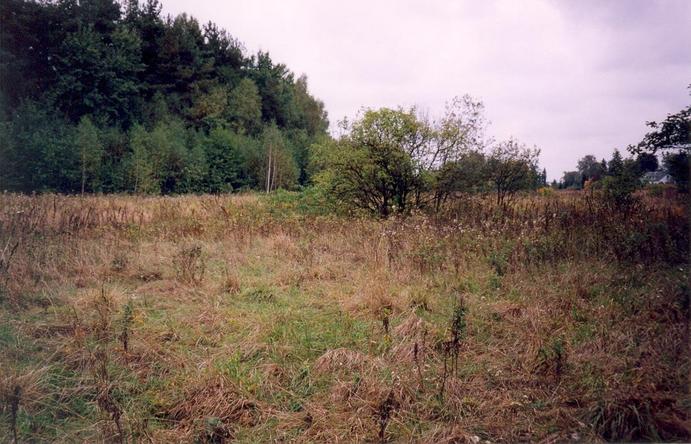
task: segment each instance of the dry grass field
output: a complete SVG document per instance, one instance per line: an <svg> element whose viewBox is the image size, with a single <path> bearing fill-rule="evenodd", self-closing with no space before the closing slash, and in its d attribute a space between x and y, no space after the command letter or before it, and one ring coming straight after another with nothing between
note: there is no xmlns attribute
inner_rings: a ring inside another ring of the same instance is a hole
<svg viewBox="0 0 691 444"><path fill-rule="evenodd" d="M24 442L330 442L377 441L446 443L459 442L689 440L689 311L687 206L673 199L643 197L636 207L616 211L584 193L519 196L505 210L495 208L493 197L464 197L437 216L416 215L383 221L359 216L330 216L296 195L283 193L270 197L256 195L171 197L22 195L0 194L0 436Z"/></svg>

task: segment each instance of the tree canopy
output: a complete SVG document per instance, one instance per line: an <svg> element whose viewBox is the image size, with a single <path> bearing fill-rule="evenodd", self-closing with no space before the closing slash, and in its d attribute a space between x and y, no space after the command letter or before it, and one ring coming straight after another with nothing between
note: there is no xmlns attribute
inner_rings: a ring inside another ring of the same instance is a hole
<svg viewBox="0 0 691 444"><path fill-rule="evenodd" d="M343 134L339 139L313 145L312 154L312 169L319 171L317 181L342 203L373 212L385 217L392 213L405 213L415 208L432 207L436 209L451 195L479 191L495 192L500 205L518 190L535 188L544 183L544 173L539 172L537 162L538 150L528 148L514 139L498 143L488 142L484 133L486 126L482 103L467 96L450 101L442 118L433 122L414 108L365 110L354 122L342 122Z"/></svg>
<svg viewBox="0 0 691 444"><path fill-rule="evenodd" d="M309 145L327 135L328 122L323 103L309 93L307 76L296 77L284 64L276 63L267 51L248 55L239 41L213 23L202 24L187 14L163 17L159 0L130 0L121 4L116 0L56 0L52 1L10 0L0 2L0 54L3 62L0 66L0 134L1 188L22 191L50 190L63 192L96 191L179 192L215 192L252 186L261 187L259 166L265 163L252 161L262 153L265 129L270 127L286 148L281 153L282 162L290 166L276 183L289 188L310 181L305 154Z"/></svg>
<svg viewBox="0 0 691 444"><path fill-rule="evenodd" d="M629 146L629 151L635 154L646 152L654 153L660 150L680 150L691 151L691 106L688 106L677 113L671 114L662 122L650 121L645 124L654 130L648 132L638 144Z"/></svg>
<svg viewBox="0 0 691 444"><path fill-rule="evenodd" d="M653 166L657 167L656 153L662 152L664 168L682 192L689 192L689 170L691 166L691 105L687 107L676 113L668 115L664 121L660 122L651 121L646 124L653 130L648 132L638 144L631 145L627 148L632 154L637 154L642 168L653 171ZM688 88L691 92L691 84Z"/></svg>

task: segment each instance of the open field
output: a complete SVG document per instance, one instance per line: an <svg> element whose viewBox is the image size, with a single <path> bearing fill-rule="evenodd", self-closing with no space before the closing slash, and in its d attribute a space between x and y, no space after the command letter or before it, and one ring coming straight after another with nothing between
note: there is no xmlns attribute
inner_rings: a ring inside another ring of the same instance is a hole
<svg viewBox="0 0 691 444"><path fill-rule="evenodd" d="M221 442L232 439L244 442L288 441L309 442L364 441L473 442L640 440L688 440L689 311L687 206L672 199L645 197L637 207L618 212L581 193L518 197L503 212L494 207L492 196L461 198L441 215L385 220L328 215L298 196L280 192L276 196L86 197L0 195L0 437L17 436L19 442Z"/></svg>

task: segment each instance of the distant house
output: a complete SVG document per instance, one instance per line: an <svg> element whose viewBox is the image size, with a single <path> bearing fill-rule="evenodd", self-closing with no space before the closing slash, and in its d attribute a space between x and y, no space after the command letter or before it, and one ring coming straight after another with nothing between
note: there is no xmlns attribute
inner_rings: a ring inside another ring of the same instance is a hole
<svg viewBox="0 0 691 444"><path fill-rule="evenodd" d="M649 172L645 173L640 180L645 184L668 184L673 183L673 179L666 171L662 170L657 170L659 171Z"/></svg>

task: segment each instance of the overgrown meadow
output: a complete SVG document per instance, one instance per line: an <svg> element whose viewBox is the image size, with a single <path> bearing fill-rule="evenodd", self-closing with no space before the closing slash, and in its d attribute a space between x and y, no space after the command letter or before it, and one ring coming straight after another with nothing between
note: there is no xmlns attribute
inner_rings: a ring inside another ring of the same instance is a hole
<svg viewBox="0 0 691 444"><path fill-rule="evenodd" d="M476 195L455 199L435 215L418 214L381 220L362 215L332 213L316 195L281 192L270 195L155 197L118 196L0 195L0 436L21 442L186 442L348 441L457 442L688 440L688 392L689 242L688 205L676 198L643 194L622 212L587 192L550 192L521 195L498 207L493 196Z"/></svg>

